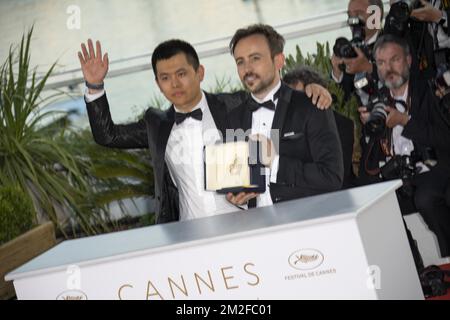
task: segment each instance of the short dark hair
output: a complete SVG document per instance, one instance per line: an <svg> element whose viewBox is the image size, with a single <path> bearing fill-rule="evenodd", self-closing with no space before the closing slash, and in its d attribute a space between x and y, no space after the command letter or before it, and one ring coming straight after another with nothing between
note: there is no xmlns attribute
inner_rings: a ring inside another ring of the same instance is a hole
<svg viewBox="0 0 450 320"><path fill-rule="evenodd" d="M158 61L162 60L166 60L180 53L184 53L189 64L197 71L200 64L197 52L195 50L192 45L185 41L177 39L173 39L161 43L156 47L152 55L151 61L154 74L157 79L157 70L156 65Z"/></svg>
<svg viewBox="0 0 450 320"><path fill-rule="evenodd" d="M259 34L265 36L269 46L271 53L272 58L276 55L282 53L284 48L285 43L285 39L272 27L268 25L260 24L254 24L244 28L238 29L233 36L230 42L229 46L231 54L234 55L234 51L236 46L240 40L249 36Z"/></svg>
<svg viewBox="0 0 450 320"><path fill-rule="evenodd" d="M388 44L396 44L402 48L406 56L410 55L410 47L407 41L403 38L390 34L386 34L380 37L379 37L374 46L373 51L373 56L376 60L376 53L379 49L383 48Z"/></svg>
<svg viewBox="0 0 450 320"><path fill-rule="evenodd" d="M286 84L291 85L296 85L301 82L306 86L310 84L315 83L327 88L328 84L327 81L323 78L319 72L308 66L300 66L291 70L284 75L283 80Z"/></svg>

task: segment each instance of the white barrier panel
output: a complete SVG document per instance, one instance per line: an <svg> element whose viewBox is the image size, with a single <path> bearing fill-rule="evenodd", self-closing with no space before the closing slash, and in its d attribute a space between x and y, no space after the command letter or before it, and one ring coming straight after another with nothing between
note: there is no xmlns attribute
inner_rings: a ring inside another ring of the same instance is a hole
<svg viewBox="0 0 450 320"><path fill-rule="evenodd" d="M403 216L408 228L411 232L413 238L417 241L417 245L422 258L424 266L450 264L450 257L442 257L440 251L439 244L436 236L434 232L430 230L420 214L421 213L416 213Z"/></svg>
<svg viewBox="0 0 450 320"><path fill-rule="evenodd" d="M189 221L154 226L64 242L7 275L5 279L13 281L19 299L216 299L424 299L409 246L395 192L402 182L394 181L282 203L273 206Z"/></svg>

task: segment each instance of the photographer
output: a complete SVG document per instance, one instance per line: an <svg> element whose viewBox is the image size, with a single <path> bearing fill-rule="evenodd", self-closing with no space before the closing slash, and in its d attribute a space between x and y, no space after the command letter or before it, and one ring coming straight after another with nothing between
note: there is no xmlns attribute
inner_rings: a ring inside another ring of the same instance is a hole
<svg viewBox="0 0 450 320"><path fill-rule="evenodd" d="M431 80L436 78L437 68L445 59L445 52L440 52L436 33L437 25L443 21L440 11L435 8L429 3L419 0L391 0L389 12L385 19L383 34L391 34L406 39L410 47L412 59L412 64L411 73L425 78ZM438 24L433 22L439 20Z"/></svg>
<svg viewBox="0 0 450 320"><path fill-rule="evenodd" d="M448 18L447 13L450 8L447 8L447 3L450 3L448 0L444 1L438 0L431 0L428 2L424 0L420 0L421 7L413 10L410 16L420 21L429 23L428 28L429 32L434 39L435 46L435 50L446 48L450 48L450 42L448 26ZM391 1L391 3L395 1Z"/></svg>
<svg viewBox="0 0 450 320"><path fill-rule="evenodd" d="M371 59L371 52L381 30L376 28L381 26L383 14L383 4L381 0L350 0L348 7L349 25L352 31L352 42L353 50L336 50L340 41L345 38L338 38L334 50L331 60L332 66L332 77L335 82L341 85L345 93L345 99L348 99L354 91L353 80L356 73L366 72L370 73L375 72ZM369 10L369 6L377 5L380 9L380 21L370 21L373 23L367 23L373 12ZM351 51L350 54L338 51Z"/></svg>
<svg viewBox="0 0 450 320"><path fill-rule="evenodd" d="M431 230L435 232L439 242L442 256L450 256L450 211L445 202L445 194L450 174L450 162L448 141L450 141L450 128L445 122L431 87L423 79L409 76L412 58L408 44L404 39L391 35L383 35L374 45L374 55L380 81L388 90L391 99L379 99L371 111L366 106L359 108L361 121L364 125L362 141L362 156L360 164L360 184L365 184L398 178L402 178L405 186L398 190L397 195L402 213L406 214L419 211ZM431 157L431 150L435 150L436 156ZM384 126L380 126L382 118Z"/></svg>

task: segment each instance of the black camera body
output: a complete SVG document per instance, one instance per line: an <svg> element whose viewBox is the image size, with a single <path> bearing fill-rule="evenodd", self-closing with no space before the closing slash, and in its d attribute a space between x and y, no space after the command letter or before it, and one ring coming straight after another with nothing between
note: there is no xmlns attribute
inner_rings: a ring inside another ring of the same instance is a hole
<svg viewBox="0 0 450 320"><path fill-rule="evenodd" d="M399 37L403 37L408 29L411 15L411 12L415 9L420 8L422 5L419 0L398 0L392 4L389 12L385 19L384 34L391 34L395 35Z"/></svg>
<svg viewBox="0 0 450 320"><path fill-rule="evenodd" d="M450 270L444 270L439 267L435 265L432 265L425 268L420 272L419 277L421 284L425 297L433 297L446 295L447 292L450 287L450 282L445 279L446 277L450 277Z"/></svg>
<svg viewBox="0 0 450 320"><path fill-rule="evenodd" d="M378 82L373 79L368 73L360 73L355 76L354 85L357 90L363 104L367 109L370 114L369 118L365 125L366 132L372 136L378 136L384 133L387 114L385 107L394 105L394 101L391 96L389 90L385 87L379 87Z"/></svg>
<svg viewBox="0 0 450 320"><path fill-rule="evenodd" d="M349 59L357 57L357 54L353 47L357 47L365 51L365 46L366 47L364 43L365 39L365 22L357 17L350 17L348 20L348 24L352 31L352 39L350 40L344 37L340 37L336 39L335 45L333 47L333 52L337 57L342 58L347 58Z"/></svg>
<svg viewBox="0 0 450 320"><path fill-rule="evenodd" d="M412 197L414 194L414 187L412 184L412 177L421 172L420 167L417 167L417 163L421 162L429 168L435 167L437 163L435 151L431 148L418 148L418 150L412 151L410 155L396 155L389 160L385 165L380 168L380 177L384 180L402 179L403 185L399 192L408 197Z"/></svg>
<svg viewBox="0 0 450 320"><path fill-rule="evenodd" d="M417 160L414 156L404 155L396 155L389 160L385 165L380 168L380 175L383 180L403 179L404 180L409 179L416 174L416 166Z"/></svg>

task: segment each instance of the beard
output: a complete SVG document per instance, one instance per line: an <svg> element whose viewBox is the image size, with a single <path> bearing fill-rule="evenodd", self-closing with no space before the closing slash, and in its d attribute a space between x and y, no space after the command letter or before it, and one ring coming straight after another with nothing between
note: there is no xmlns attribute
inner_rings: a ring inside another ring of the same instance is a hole
<svg viewBox="0 0 450 320"><path fill-rule="evenodd" d="M263 79L258 75L254 73L249 73L244 76L242 82L247 89L249 91L253 94L258 94L263 92L268 88L271 86L275 79L275 74L272 75L264 79ZM249 78L253 78L252 80L248 80ZM254 84L255 82L259 82L255 85Z"/></svg>
<svg viewBox="0 0 450 320"><path fill-rule="evenodd" d="M404 85L409 79L410 73L409 69L405 68L401 74L397 72L393 71L388 72L385 77L380 77L378 78L383 79L382 82L388 89L397 89ZM388 78L392 75L396 75L399 77L398 79L393 81L386 80L383 78Z"/></svg>

